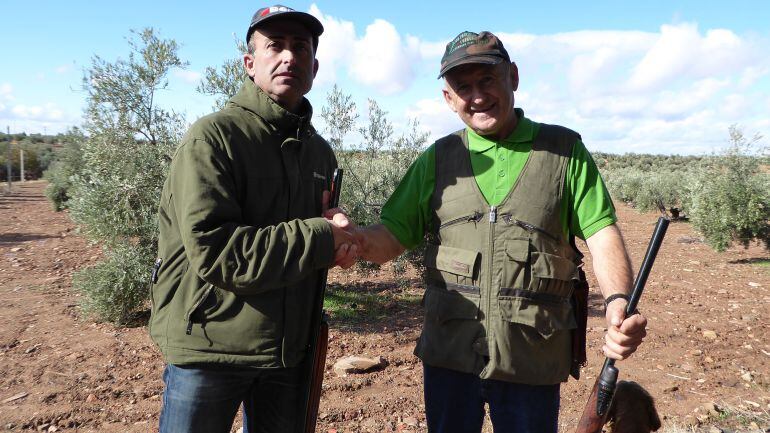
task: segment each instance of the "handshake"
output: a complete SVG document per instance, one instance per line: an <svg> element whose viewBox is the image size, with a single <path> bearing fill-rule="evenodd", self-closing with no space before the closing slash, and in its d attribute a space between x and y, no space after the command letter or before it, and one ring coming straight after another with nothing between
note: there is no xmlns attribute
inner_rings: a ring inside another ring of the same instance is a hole
<svg viewBox="0 0 770 433"><path fill-rule="evenodd" d="M334 238L335 259L332 266L339 266L344 269L351 267L358 259L382 264L398 256L403 252L404 248L385 226L380 224L364 227L357 226L340 208L326 209L327 197L328 193L324 192L324 210L323 215L331 227Z"/></svg>

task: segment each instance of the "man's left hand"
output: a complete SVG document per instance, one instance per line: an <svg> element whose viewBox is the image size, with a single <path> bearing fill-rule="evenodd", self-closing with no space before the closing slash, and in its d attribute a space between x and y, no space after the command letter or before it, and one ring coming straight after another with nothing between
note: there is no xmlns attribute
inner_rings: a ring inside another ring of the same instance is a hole
<svg viewBox="0 0 770 433"><path fill-rule="evenodd" d="M603 349L604 354L611 359L622 360L627 358L636 351L646 335L647 318L638 313L625 318L625 309L628 303L623 299L617 299L609 303L606 310L607 332Z"/></svg>

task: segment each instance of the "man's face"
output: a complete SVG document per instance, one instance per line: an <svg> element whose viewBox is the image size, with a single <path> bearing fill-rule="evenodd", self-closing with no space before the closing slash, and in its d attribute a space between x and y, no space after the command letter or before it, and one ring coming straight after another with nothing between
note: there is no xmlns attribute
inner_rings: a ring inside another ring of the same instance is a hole
<svg viewBox="0 0 770 433"><path fill-rule="evenodd" d="M493 139L503 139L512 133L517 123L517 119L514 109L514 92L518 86L518 72L515 64L504 62L498 65L476 64L470 64L458 66L448 71L445 76L446 85L443 94L447 103L452 110L457 113L466 125L480 135Z"/></svg>
<svg viewBox="0 0 770 433"><path fill-rule="evenodd" d="M278 19L262 25L253 32L250 41L250 53L244 54L244 65L248 74L265 93L280 105L290 111L296 111L303 97L311 88L318 66L314 53L312 36L308 29L295 21L284 19Z"/></svg>

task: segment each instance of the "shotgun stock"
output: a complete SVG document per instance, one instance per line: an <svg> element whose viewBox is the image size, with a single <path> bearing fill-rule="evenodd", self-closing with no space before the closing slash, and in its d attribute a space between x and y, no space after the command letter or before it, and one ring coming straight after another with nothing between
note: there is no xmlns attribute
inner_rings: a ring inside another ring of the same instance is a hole
<svg viewBox="0 0 770 433"><path fill-rule="evenodd" d="M322 309L327 283L328 270L324 270L320 273L318 298L312 313L309 351L311 355L305 363L307 374L304 410L304 421L301 433L311 433L315 432L321 393L328 343L328 324L326 312ZM339 206L340 192L343 170L338 168L334 172L332 179L329 209Z"/></svg>
<svg viewBox="0 0 770 433"><path fill-rule="evenodd" d="M605 423L613 399L619 371L615 365L615 359L606 358L602 369L597 378L578 424L576 433L600 433ZM642 265L634 283L634 287L625 311L626 317L635 314L637 305L642 293L653 264L666 232L669 222L667 218L661 217L658 221L644 257Z"/></svg>

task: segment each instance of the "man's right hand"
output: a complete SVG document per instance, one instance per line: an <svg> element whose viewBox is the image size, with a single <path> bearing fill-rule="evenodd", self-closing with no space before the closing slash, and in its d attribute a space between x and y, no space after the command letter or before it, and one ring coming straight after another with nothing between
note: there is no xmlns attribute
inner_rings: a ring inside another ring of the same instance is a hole
<svg viewBox="0 0 770 433"><path fill-rule="evenodd" d="M369 226L356 228L358 239L358 244L360 259L382 264L395 258L405 251L405 249L391 232L382 224L378 224Z"/></svg>
<svg viewBox="0 0 770 433"><path fill-rule="evenodd" d="M359 256L359 243L355 224L338 208L327 210L324 215L331 227L334 238L335 260L333 266L339 266L344 269L348 268L353 265Z"/></svg>

